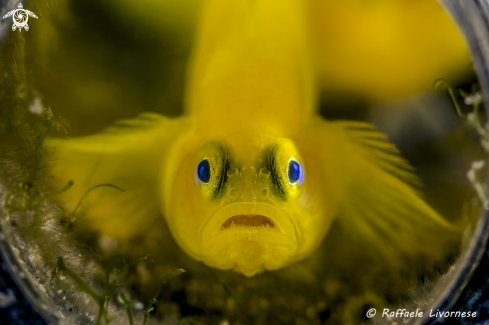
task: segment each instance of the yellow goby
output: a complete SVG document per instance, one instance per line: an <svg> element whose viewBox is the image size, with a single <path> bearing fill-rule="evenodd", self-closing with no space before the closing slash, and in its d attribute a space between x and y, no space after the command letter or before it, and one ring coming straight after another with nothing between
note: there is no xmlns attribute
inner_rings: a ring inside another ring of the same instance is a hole
<svg viewBox="0 0 489 325"><path fill-rule="evenodd" d="M51 138L47 143L55 148L57 159L53 170L60 185L74 179L75 186L64 194L64 200L74 206L89 187L102 183L112 183L125 189L127 193L122 194L109 188L87 196L84 202L87 210L84 221L90 227L110 236L125 238L143 232L155 217L163 214L177 243L188 255L212 267L234 270L250 277L265 270L276 270L309 256L323 240L335 220L356 239L361 238L387 260L394 263L398 254L408 258L425 257L438 260L445 253L447 245L457 239L457 231L426 203L415 188L419 183L410 166L398 153L397 149L368 123L343 121L332 122L322 119L317 112L316 78L309 48L310 44L302 1L251 0L207 0L202 14L192 60L189 66L185 112L180 118L169 118L156 114L146 113L133 120L122 121L101 134L65 140Z"/></svg>

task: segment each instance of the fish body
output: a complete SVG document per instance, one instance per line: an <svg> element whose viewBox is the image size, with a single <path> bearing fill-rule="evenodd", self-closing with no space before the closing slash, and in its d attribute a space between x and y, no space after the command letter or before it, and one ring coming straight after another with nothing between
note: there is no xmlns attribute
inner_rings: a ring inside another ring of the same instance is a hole
<svg viewBox="0 0 489 325"><path fill-rule="evenodd" d="M124 121L100 134L67 140L51 138L48 143L56 148L57 162L53 168L60 185L74 179L75 186L64 194L65 201L74 206L87 188L102 183L111 183L126 189L123 194L108 188L87 197L84 202L87 211L83 220L89 227L111 236L125 238L143 232L160 213L164 216L177 243L188 255L215 268L231 269L249 276L268 270L277 270L310 255L324 239L333 222L338 222L352 234L352 242L367 243L388 261L395 263L397 254L411 258L419 256L440 257L446 252L446 246L457 237L457 230L425 203L415 186L420 182L395 147L366 122L332 122L322 119L317 112L317 82L310 48L303 1L293 0L232 1L208 0L204 6L188 74L185 111L182 117L173 118L147 113L135 119Z"/></svg>

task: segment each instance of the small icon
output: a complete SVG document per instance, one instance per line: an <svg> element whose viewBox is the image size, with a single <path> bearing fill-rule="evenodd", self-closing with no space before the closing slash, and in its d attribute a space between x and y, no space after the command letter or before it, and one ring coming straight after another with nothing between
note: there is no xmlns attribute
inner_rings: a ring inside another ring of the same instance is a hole
<svg viewBox="0 0 489 325"><path fill-rule="evenodd" d="M375 308L371 308L371 309L367 311L366 316L369 318L371 318L375 316L376 314L376 310Z"/></svg>
<svg viewBox="0 0 489 325"><path fill-rule="evenodd" d="M9 18L7 17L13 16L13 21L12 30L14 31L18 28L20 32L23 27L27 32L29 29L29 27L27 23L28 21L28 16L30 16L37 19L38 17L32 12L28 10L23 9L23 7L22 3L19 3L18 8L9 12L2 17L2 19Z"/></svg>

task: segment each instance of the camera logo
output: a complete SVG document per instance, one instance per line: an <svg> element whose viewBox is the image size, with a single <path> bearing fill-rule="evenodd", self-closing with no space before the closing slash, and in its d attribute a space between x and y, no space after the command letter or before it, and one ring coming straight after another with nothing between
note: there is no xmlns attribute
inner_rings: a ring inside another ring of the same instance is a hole
<svg viewBox="0 0 489 325"><path fill-rule="evenodd" d="M20 33L22 28L24 28L26 32L30 29L27 23L28 21L28 17L30 16L37 19L38 17L32 12L28 10L23 9L23 7L22 3L19 3L18 8L9 12L2 17L2 19L9 18L7 17L13 16L13 21L12 30L14 31L18 28Z"/></svg>

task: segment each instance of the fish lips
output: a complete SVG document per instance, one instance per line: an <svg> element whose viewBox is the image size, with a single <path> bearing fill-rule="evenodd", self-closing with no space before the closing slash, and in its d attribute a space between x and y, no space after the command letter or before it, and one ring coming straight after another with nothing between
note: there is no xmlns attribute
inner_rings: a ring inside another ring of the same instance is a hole
<svg viewBox="0 0 489 325"><path fill-rule="evenodd" d="M296 230L288 214L278 207L268 203L260 202L239 202L226 205L218 210L209 220L203 228L201 239L203 245L215 237L220 235L224 231L232 231L237 229L241 232L251 232L255 233L261 231L276 235L280 234L289 237L292 241L296 242L297 237Z"/></svg>

